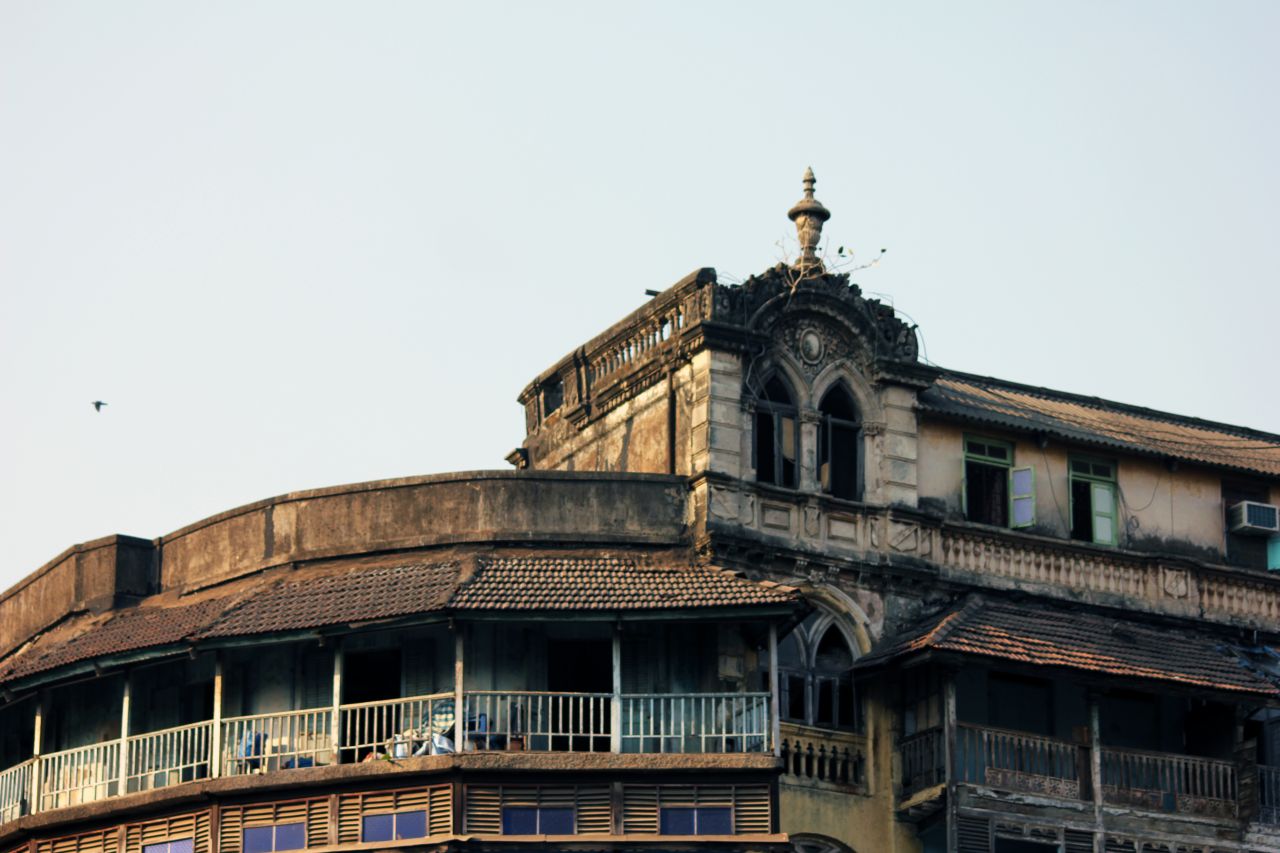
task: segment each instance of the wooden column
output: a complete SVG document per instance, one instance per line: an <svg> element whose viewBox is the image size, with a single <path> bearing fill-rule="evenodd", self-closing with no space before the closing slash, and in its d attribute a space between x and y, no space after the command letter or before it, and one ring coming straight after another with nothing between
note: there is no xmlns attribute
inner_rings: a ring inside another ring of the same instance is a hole
<svg viewBox="0 0 1280 853"><path fill-rule="evenodd" d="M956 797L956 758L957 726L955 672L947 672L944 676L944 728L943 735L946 802L946 814L947 850L951 851L958 850L958 821Z"/></svg>
<svg viewBox="0 0 1280 853"><path fill-rule="evenodd" d="M464 680L464 635L465 627L460 624L455 624L454 696L455 708L454 752L462 752L464 748L465 729Z"/></svg>
<svg viewBox="0 0 1280 853"><path fill-rule="evenodd" d="M128 743L131 701L131 672L125 671L124 677L121 712L121 727L118 762L118 794L122 795L127 793Z"/></svg>
<svg viewBox="0 0 1280 853"><path fill-rule="evenodd" d="M777 626L775 622L769 624L768 643L770 696L769 712L770 716L769 725L769 731L772 742L772 750L775 756L781 756L780 719L780 678L778 664L778 645Z"/></svg>
<svg viewBox="0 0 1280 853"><path fill-rule="evenodd" d="M344 650L340 638L334 638L333 674L331 704L331 749L333 753L333 764L340 764L342 759L341 752L342 743L341 730L341 705L344 659Z"/></svg>
<svg viewBox="0 0 1280 853"><path fill-rule="evenodd" d="M1090 741L1090 767L1095 829L1094 838L1094 853L1103 853L1105 843L1103 811L1103 801L1102 753L1100 733L1100 716L1098 696L1091 692L1088 698Z"/></svg>
<svg viewBox="0 0 1280 853"><path fill-rule="evenodd" d="M612 696L610 710L610 750L614 753L622 753L622 679L621 665L622 649L621 624L615 622L612 639Z"/></svg>
<svg viewBox="0 0 1280 853"><path fill-rule="evenodd" d="M36 698L34 714L34 726L33 763L31 772L29 801L28 808L29 813L34 813L40 810L40 798L42 762L41 756L42 752L44 710L45 706L45 694L41 691Z"/></svg>
<svg viewBox="0 0 1280 853"><path fill-rule="evenodd" d="M224 682L224 666L223 655L221 651L215 652L212 709L210 743L210 777L216 778L222 775L222 725Z"/></svg>

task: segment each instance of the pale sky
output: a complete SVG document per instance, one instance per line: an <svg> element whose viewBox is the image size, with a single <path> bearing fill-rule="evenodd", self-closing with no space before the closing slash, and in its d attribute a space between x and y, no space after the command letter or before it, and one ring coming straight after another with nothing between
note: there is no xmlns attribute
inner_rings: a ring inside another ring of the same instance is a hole
<svg viewBox="0 0 1280 853"><path fill-rule="evenodd" d="M1280 219L1279 2L596 3L0 1L0 587L6 587L73 544L116 532L152 538L239 504L302 488L453 470L499 468L524 431L516 394L541 369L700 265L738 280L776 263L805 166L818 173L818 197L833 211L826 238L886 262L854 277L919 322L929 359L943 366L1280 432L1276 345Z"/></svg>

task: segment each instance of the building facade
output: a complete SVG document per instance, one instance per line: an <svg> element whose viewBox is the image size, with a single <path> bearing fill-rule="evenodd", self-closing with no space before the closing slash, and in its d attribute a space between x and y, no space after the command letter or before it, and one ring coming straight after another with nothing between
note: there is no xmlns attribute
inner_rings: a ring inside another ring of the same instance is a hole
<svg viewBox="0 0 1280 853"><path fill-rule="evenodd" d="M153 541L117 536L73 547L0 597L0 853L266 853L285 850L520 849L1027 853L1280 850L1280 574L1280 436L941 369L920 361L914 328L824 263L817 249L826 212L807 173L804 198L790 211L801 242L797 260L732 286L701 268L540 374L520 395L528 432L506 471L417 477L294 493L225 512Z"/></svg>

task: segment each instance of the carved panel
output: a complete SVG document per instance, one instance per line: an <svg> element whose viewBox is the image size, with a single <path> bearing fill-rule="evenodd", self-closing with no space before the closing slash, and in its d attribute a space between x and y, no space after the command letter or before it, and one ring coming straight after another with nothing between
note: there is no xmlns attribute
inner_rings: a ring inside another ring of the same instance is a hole
<svg viewBox="0 0 1280 853"><path fill-rule="evenodd" d="M1024 773L1011 770L988 767L985 774L985 784L990 787L1034 793L1065 799L1080 799L1080 783L1075 780Z"/></svg>
<svg viewBox="0 0 1280 853"><path fill-rule="evenodd" d="M765 527L789 531L791 527L791 508L785 505L762 503L761 508L761 524Z"/></svg>

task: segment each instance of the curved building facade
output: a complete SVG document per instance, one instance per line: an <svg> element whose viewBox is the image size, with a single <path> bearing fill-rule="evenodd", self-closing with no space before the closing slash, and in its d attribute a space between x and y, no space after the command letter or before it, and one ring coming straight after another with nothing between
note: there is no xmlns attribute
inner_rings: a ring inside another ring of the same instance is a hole
<svg viewBox="0 0 1280 853"><path fill-rule="evenodd" d="M822 261L817 245L827 216L807 174L804 198L790 212L802 241L799 259L732 286L701 268L538 375L521 393L528 435L508 459L516 470L417 477L294 493L231 510L152 541L118 535L71 548L0 597L0 853L270 853L289 850L512 849L1045 853L1280 850L1280 699L1273 646L1280 631L1280 436L942 369L920 361L914 328Z"/></svg>

